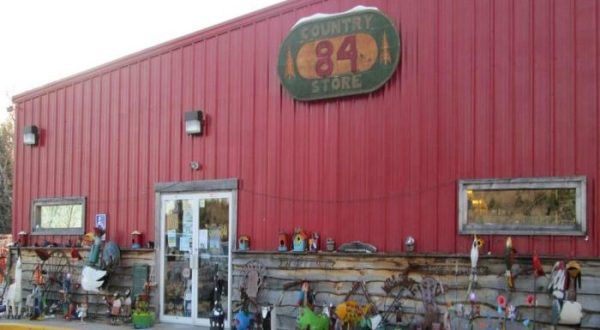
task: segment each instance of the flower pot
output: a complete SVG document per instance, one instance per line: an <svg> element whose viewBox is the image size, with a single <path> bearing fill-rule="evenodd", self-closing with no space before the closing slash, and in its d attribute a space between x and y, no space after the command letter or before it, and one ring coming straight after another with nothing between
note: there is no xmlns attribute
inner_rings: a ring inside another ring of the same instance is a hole
<svg viewBox="0 0 600 330"><path fill-rule="evenodd" d="M143 329L152 327L154 322L154 314L149 312L144 312L138 313L134 312L132 315L132 323L135 329Z"/></svg>

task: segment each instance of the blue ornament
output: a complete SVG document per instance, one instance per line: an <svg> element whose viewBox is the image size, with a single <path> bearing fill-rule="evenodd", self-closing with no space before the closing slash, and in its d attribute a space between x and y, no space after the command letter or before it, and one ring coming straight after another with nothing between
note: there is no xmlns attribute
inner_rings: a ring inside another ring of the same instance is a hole
<svg viewBox="0 0 600 330"><path fill-rule="evenodd" d="M235 318L236 324L237 322L236 330L246 330L250 329L251 326L253 321L253 315L242 310L236 314L234 320Z"/></svg>

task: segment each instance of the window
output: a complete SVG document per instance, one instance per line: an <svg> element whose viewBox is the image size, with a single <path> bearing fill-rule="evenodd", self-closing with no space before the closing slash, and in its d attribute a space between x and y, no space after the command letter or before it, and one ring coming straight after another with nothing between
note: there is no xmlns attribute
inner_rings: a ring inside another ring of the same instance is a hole
<svg viewBox="0 0 600 330"><path fill-rule="evenodd" d="M32 210L32 234L65 234L69 235L84 234L85 204L85 198L81 197L69 197L67 198L60 198L38 199L33 201Z"/></svg>
<svg viewBox="0 0 600 330"><path fill-rule="evenodd" d="M519 235L586 235L586 177L546 177L539 178L494 179L460 180L458 185L459 203L459 234L496 234Z"/></svg>

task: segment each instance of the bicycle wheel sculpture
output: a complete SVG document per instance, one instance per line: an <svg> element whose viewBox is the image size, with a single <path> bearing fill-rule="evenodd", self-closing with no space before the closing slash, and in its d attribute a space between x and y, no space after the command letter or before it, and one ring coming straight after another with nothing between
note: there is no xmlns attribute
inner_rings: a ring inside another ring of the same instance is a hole
<svg viewBox="0 0 600 330"><path fill-rule="evenodd" d="M71 284L68 278L72 271L70 260L68 255L63 250L47 251L36 252L42 261L35 268L33 272L33 283L37 285L41 293L41 298L45 305L46 309L51 309L61 301L64 300L64 294L70 290L70 288L65 289L65 285Z"/></svg>

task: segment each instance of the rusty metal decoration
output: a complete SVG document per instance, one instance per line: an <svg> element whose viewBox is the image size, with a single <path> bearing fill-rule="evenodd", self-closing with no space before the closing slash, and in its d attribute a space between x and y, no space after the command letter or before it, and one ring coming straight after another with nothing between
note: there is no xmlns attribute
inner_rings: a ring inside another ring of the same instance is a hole
<svg viewBox="0 0 600 330"><path fill-rule="evenodd" d="M362 293L366 300L366 302L372 306L374 306L369 293L366 287L366 283L363 281L361 282L354 282L352 289L348 292L349 293L345 296L344 301L348 301L348 299L352 296L357 294L358 289L361 289Z"/></svg>
<svg viewBox="0 0 600 330"><path fill-rule="evenodd" d="M352 241L352 242L341 244L338 249L338 251L342 252L363 253L373 253L377 252L377 248L373 245L368 243L366 243L359 241Z"/></svg>
<svg viewBox="0 0 600 330"><path fill-rule="evenodd" d="M258 292L264 281L265 273L265 266L257 260L251 260L243 267L242 271L243 275L243 279L240 285L240 290L242 293L242 297L246 298L256 306L258 306L257 302Z"/></svg>
<svg viewBox="0 0 600 330"><path fill-rule="evenodd" d="M395 289L399 289L395 295L393 295L393 300L389 307L385 306L382 315L383 322L387 325L394 312L396 315L396 324L402 323L402 306L401 299L405 297L405 292L407 292L411 295L413 295L413 287L418 283L404 274L399 274L397 278L394 274L385 280L382 288L389 297Z"/></svg>
<svg viewBox="0 0 600 330"><path fill-rule="evenodd" d="M443 286L440 282L435 279L431 277L424 277L421 282L417 285L413 286L411 291L415 294L419 290L424 307L425 312L424 314L423 329L430 329L432 325L436 320L438 315L438 310L437 305L435 301L435 297L444 294Z"/></svg>

